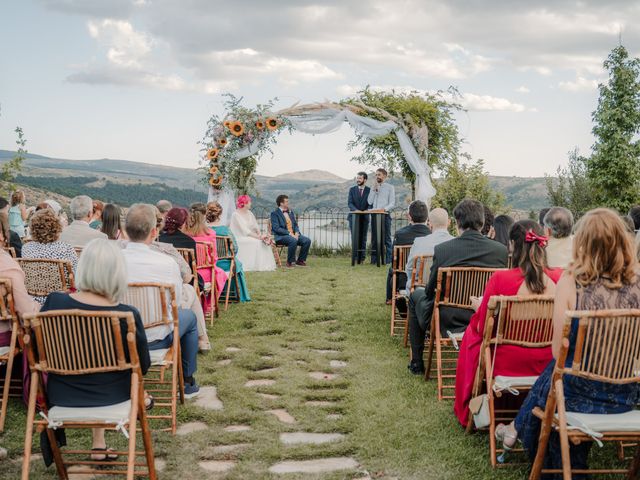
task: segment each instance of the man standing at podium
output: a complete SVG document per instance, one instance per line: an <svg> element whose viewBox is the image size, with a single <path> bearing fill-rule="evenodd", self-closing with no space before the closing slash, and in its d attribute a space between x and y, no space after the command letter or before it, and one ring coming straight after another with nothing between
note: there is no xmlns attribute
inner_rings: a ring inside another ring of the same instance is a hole
<svg viewBox="0 0 640 480"><path fill-rule="evenodd" d="M350 188L348 196L348 207L350 212L357 211L365 211L369 209L369 204L368 200L370 189L366 184L368 176L365 172L358 172L356 179L356 185ZM359 222L359 229L358 250L356 258L358 263L363 263L366 253L366 245L367 233L369 222L369 216L361 214L355 215L350 213L348 217L350 229L352 232L354 227L354 222Z"/></svg>
<svg viewBox="0 0 640 480"><path fill-rule="evenodd" d="M391 263L392 259L391 220L390 211L395 207L395 188L389 183L385 183L388 175L384 168L378 168L376 171L376 182L369 195L368 202L372 210L385 210L384 221L384 244L385 258L385 263ZM377 240L375 235L376 225L379 215L371 215L372 233L372 263L377 263Z"/></svg>

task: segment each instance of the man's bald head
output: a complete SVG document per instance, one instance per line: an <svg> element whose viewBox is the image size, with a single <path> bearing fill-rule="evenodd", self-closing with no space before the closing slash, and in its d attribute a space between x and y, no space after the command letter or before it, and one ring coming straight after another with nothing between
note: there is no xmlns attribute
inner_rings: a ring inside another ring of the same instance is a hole
<svg viewBox="0 0 640 480"><path fill-rule="evenodd" d="M447 229L449 225L450 220L448 214L446 210L442 208L434 208L429 214L429 221L431 225L432 230L441 229Z"/></svg>

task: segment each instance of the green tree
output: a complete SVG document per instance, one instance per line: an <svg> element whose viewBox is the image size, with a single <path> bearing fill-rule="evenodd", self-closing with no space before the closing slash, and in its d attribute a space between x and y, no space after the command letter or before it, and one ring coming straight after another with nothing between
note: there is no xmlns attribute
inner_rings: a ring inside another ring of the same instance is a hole
<svg viewBox="0 0 640 480"><path fill-rule="evenodd" d="M603 205L625 212L639 199L640 175L640 144L636 138L640 130L640 59L630 58L626 48L621 45L613 49L603 64L609 75L608 83L599 85L599 99L597 108L592 115L594 123L592 132L596 139L591 157L586 160L586 173L593 190L596 205Z"/></svg>
<svg viewBox="0 0 640 480"><path fill-rule="evenodd" d="M26 146L27 141L24 135L22 128L18 126L15 130L17 137L16 143L18 147L16 153L12 159L4 163L0 169L0 183L2 186L2 191L5 196L8 196L15 188L13 181L17 175L21 172L23 162L26 158L27 151Z"/></svg>
<svg viewBox="0 0 640 480"><path fill-rule="evenodd" d="M557 174L557 179L550 176L545 176L546 184L550 205L564 207L570 210L576 218L581 216L593 206L593 193L591 184L587 175L587 158L580 155L576 147L573 151L569 152L569 161L568 166L564 168L558 167Z"/></svg>
<svg viewBox="0 0 640 480"><path fill-rule="evenodd" d="M505 199L502 193L496 192L490 187L488 174L484 169L484 162L482 158L472 163L467 157L467 162L461 162L458 158L454 158L445 166L442 177L434 181L436 194L432 201L433 206L445 208L451 216L456 204L467 197L480 201L495 213L505 211Z"/></svg>

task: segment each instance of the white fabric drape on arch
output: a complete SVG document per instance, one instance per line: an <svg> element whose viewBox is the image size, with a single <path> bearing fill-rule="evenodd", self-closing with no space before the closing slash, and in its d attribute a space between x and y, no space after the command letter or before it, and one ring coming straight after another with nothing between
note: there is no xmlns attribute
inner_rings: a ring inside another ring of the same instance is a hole
<svg viewBox="0 0 640 480"><path fill-rule="evenodd" d="M306 114L287 117L296 131L312 134L330 133L338 130L344 121L348 122L357 132L369 138L373 138L387 134L393 131L395 133L404 156L412 171L416 176L416 198L429 204L431 199L436 193L430 179L429 168L427 161L419 156L411 140L407 134L399 125L392 121L383 122L370 118L360 116L349 110L324 109ZM236 207L233 193L227 190L217 191L210 187L209 192L209 201L215 200L220 203L225 213L226 225ZM238 160L253 155L259 150L259 142L257 141L238 151L234 157Z"/></svg>

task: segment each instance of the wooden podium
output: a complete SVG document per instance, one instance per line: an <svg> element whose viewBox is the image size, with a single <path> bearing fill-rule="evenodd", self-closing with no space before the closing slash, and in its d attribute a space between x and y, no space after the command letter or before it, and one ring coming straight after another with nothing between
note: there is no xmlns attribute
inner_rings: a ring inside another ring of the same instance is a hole
<svg viewBox="0 0 640 480"><path fill-rule="evenodd" d="M353 215L352 228L352 266L355 266L356 262L360 263L358 259L360 251L360 239L361 235L360 230L360 215L369 215L377 220L375 222L371 221L372 227L372 239L375 234L376 241L377 265L379 267L385 264L384 225L384 217L387 213L383 210L369 210L365 211L355 211L349 212ZM375 232L373 226L375 223Z"/></svg>

